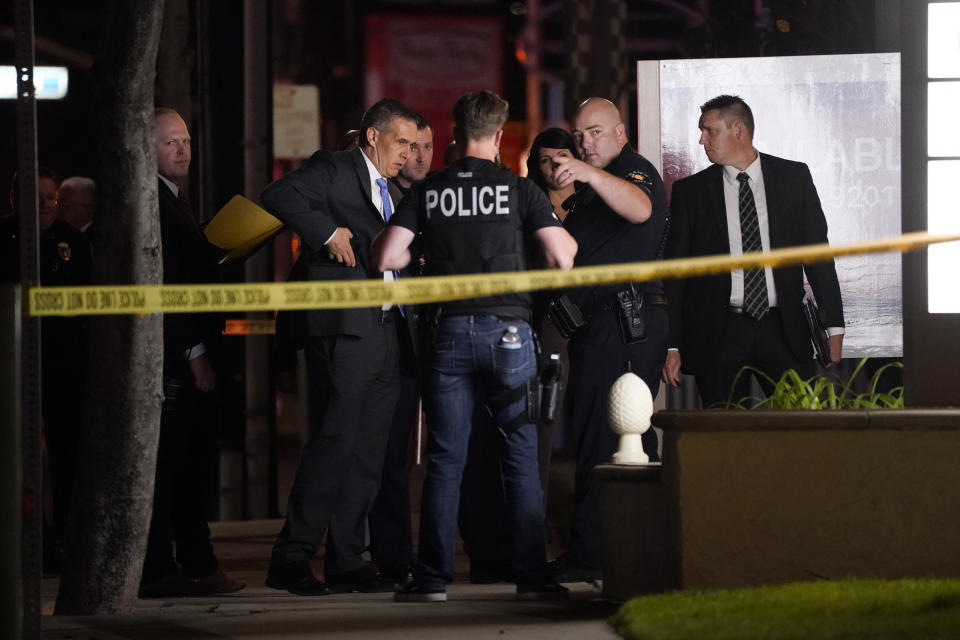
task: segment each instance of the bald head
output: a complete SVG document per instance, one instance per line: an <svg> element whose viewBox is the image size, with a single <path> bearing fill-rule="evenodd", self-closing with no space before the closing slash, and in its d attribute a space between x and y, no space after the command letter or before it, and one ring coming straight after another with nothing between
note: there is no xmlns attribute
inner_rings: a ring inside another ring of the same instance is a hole
<svg viewBox="0 0 960 640"><path fill-rule="evenodd" d="M185 122L177 112L168 108L157 108L155 112L155 129L157 145L157 152L158 172L163 176L174 181L188 177L191 158L190 135Z"/></svg>
<svg viewBox="0 0 960 640"><path fill-rule="evenodd" d="M59 206L59 214L61 218L76 228L82 230L86 229L93 220L95 209L95 184L92 179L80 176L73 176L62 181L58 189L57 198Z"/></svg>
<svg viewBox="0 0 960 640"><path fill-rule="evenodd" d="M581 103L575 116L573 132L584 161L598 168L604 168L619 155L626 142L625 128L618 109L612 102L604 98L592 97Z"/></svg>
<svg viewBox="0 0 960 640"><path fill-rule="evenodd" d="M618 109L614 103L607 99L598 97L592 97L583 101L579 106L577 110L576 118L591 118L614 124L621 123L621 118Z"/></svg>

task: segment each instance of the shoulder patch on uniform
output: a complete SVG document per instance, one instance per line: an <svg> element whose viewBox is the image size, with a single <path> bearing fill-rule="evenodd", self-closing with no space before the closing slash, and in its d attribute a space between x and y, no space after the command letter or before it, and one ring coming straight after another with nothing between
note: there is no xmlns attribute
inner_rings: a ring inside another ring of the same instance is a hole
<svg viewBox="0 0 960 640"><path fill-rule="evenodd" d="M639 170L635 170L628 173L624 178L636 183L650 183L650 178L646 174Z"/></svg>

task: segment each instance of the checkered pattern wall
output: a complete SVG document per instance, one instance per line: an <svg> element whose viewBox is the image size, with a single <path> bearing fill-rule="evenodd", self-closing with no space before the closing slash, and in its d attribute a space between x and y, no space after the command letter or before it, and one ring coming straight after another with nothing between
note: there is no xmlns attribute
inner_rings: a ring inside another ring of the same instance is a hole
<svg viewBox="0 0 960 640"><path fill-rule="evenodd" d="M627 88L626 84L631 63L627 55L626 36L627 0L571 0L569 4L572 14L570 61L570 82L568 112L572 113L577 104L590 96L600 96L616 101Z"/></svg>

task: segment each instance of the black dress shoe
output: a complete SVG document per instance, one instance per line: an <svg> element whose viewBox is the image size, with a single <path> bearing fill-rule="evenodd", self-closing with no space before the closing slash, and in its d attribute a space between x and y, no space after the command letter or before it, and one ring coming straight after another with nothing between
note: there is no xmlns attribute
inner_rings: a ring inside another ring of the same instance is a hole
<svg viewBox="0 0 960 640"><path fill-rule="evenodd" d="M352 592L369 593L379 593L394 592L403 586L392 579L377 574L368 567L362 567L346 572L327 576L327 583L330 590L335 593L348 593Z"/></svg>
<svg viewBox="0 0 960 640"><path fill-rule="evenodd" d="M269 569L265 583L267 587L280 590L285 590L295 595L308 596L318 596L329 595L334 592L324 583L316 579L311 570L308 563L304 562L296 563L272 563Z"/></svg>
<svg viewBox="0 0 960 640"><path fill-rule="evenodd" d="M469 571L469 579L471 584L492 584L510 582L514 582L514 572L508 569L486 568L482 567L478 568L471 567Z"/></svg>
<svg viewBox="0 0 960 640"><path fill-rule="evenodd" d="M560 600L567 599L569 595L569 590L558 582L551 579L546 579L531 583L518 583L516 589L517 598L521 600L533 600L537 601L550 600Z"/></svg>
<svg viewBox="0 0 960 640"><path fill-rule="evenodd" d="M215 589L212 585L199 582L184 575L179 571L171 571L157 578L141 582L138 595L141 598L199 597L212 595Z"/></svg>
<svg viewBox="0 0 960 640"><path fill-rule="evenodd" d="M409 568L398 569L400 570L386 571L382 571L378 574L378 578L385 583L390 583L396 586L394 590L399 590L412 582L413 578L413 570Z"/></svg>
<svg viewBox="0 0 960 640"><path fill-rule="evenodd" d="M559 583L587 582L592 583L602 579L603 575L601 569L586 567L578 565L569 558L565 556L561 556L556 559L551 561L547 565L547 571L549 576L554 580Z"/></svg>

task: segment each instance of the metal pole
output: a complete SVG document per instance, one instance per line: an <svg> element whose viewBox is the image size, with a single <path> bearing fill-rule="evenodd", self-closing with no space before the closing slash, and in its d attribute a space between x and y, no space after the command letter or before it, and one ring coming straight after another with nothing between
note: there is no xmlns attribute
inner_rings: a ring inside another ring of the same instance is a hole
<svg viewBox="0 0 960 640"><path fill-rule="evenodd" d="M24 315L22 320L21 349L21 395L22 535L22 638L41 638L42 520L42 487L40 443L40 327L37 319ZM36 105L34 89L34 53L33 0L18 0L14 3L15 61L17 72L17 143L18 165L18 206L20 242L20 275L23 291L39 283L38 218L36 130Z"/></svg>
<svg viewBox="0 0 960 640"><path fill-rule="evenodd" d="M272 4L256 0L244 0L244 81L243 85L244 135L244 192L255 201L271 177L272 146L271 125L272 94L269 63L270 21ZM249 518L266 518L275 514L276 489L270 453L275 416L270 369L270 343L261 336L250 335L245 337L245 365L247 421L245 442L247 481L246 511ZM248 260L244 267L247 282L271 281L273 277L271 244Z"/></svg>
<svg viewBox="0 0 960 640"><path fill-rule="evenodd" d="M540 51L541 47L540 30L540 13L538 0L528 0L526 4L527 8L526 23L524 38L526 49L526 104L527 126L526 146L529 148L542 127L541 75L540 64Z"/></svg>
<svg viewBox="0 0 960 640"><path fill-rule="evenodd" d="M20 289L19 284L0 284L0 377L0 414L3 418L0 446L0 498L3 502L0 512L7 514L0 525L0 615L2 636L8 638L19 638L23 632L23 602L21 564L22 521L20 508L22 492L20 422Z"/></svg>

